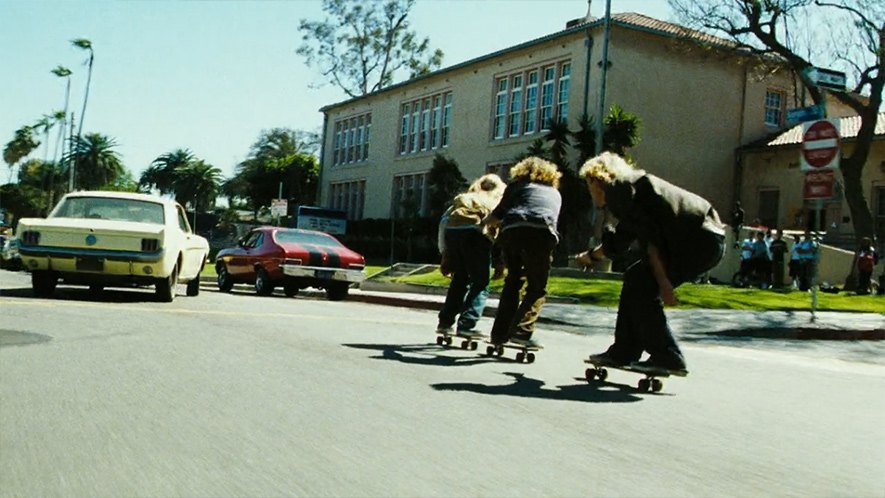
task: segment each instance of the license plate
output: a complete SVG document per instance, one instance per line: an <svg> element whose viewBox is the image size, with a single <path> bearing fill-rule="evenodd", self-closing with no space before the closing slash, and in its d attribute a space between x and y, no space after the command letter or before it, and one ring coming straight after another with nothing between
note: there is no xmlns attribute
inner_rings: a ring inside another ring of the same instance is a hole
<svg viewBox="0 0 885 498"><path fill-rule="evenodd" d="M104 260L102 258L94 257L78 257L76 261L76 269L82 271L94 271L98 272L103 271L103 264Z"/></svg>
<svg viewBox="0 0 885 498"><path fill-rule="evenodd" d="M330 279L332 278L334 274L334 270L315 270L315 277L319 279Z"/></svg>

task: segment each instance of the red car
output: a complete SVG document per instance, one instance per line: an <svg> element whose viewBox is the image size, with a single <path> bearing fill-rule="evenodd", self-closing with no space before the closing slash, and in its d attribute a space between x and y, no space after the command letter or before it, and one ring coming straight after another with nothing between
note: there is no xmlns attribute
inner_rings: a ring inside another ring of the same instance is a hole
<svg viewBox="0 0 885 498"><path fill-rule="evenodd" d="M289 297L296 295L301 288L312 287L325 289L328 300L341 300L346 298L350 284L362 281L365 277L365 260L363 256L349 249L331 235L317 231L266 226L256 228L241 239L237 247L221 250L216 257L217 285L222 292L229 292L235 283L253 283L258 295L270 295L276 286L282 286Z"/></svg>

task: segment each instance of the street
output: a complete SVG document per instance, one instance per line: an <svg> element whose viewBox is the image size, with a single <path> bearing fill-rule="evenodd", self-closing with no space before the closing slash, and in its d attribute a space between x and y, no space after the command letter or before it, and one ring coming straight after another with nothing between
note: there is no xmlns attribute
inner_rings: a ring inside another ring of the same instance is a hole
<svg viewBox="0 0 885 498"><path fill-rule="evenodd" d="M744 348L735 343L698 341L683 343L691 374L686 378L665 379L662 393L638 393L635 374L612 370L606 383L585 382L583 358L609 345L611 329L581 335L542 325L536 335L545 345L534 365L487 358L475 351L441 348L434 343L435 313L345 301L333 302L311 297L257 297L247 287L224 295L205 285L199 297L187 298L182 286L174 303L155 303L152 290L110 290L92 297L86 289L60 286L55 300L32 298L28 273L0 273L0 496L870 496L885 497L885 367L881 363L822 358L814 349L840 347L809 342L802 348Z"/></svg>

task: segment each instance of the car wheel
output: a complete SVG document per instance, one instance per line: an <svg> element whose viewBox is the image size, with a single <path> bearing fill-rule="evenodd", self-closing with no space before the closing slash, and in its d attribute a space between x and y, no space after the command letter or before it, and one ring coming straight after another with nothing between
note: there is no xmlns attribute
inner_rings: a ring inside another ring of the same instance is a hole
<svg viewBox="0 0 885 498"><path fill-rule="evenodd" d="M333 301L339 301L343 300L347 297L349 290L349 285L346 283L337 283L329 286L326 290L327 299Z"/></svg>
<svg viewBox="0 0 885 498"><path fill-rule="evenodd" d="M232 278L227 269L225 265L220 265L217 269L217 284L220 291L227 293L231 291L234 284Z"/></svg>
<svg viewBox="0 0 885 498"><path fill-rule="evenodd" d="M178 280L178 269L176 264L169 276L156 282L155 286L157 298L162 302L172 302L175 297Z"/></svg>
<svg viewBox="0 0 885 498"><path fill-rule="evenodd" d="M274 289L274 286L266 270L262 268L259 268L256 273L255 288L257 294L261 296L268 296L272 294Z"/></svg>
<svg viewBox="0 0 885 498"><path fill-rule="evenodd" d="M200 284L199 275L195 278L187 283L186 295L190 297L198 296L200 292Z"/></svg>
<svg viewBox="0 0 885 498"><path fill-rule="evenodd" d="M44 270L37 270L32 272L32 288L35 295L39 297L51 297L55 290L58 280L57 276L53 272Z"/></svg>

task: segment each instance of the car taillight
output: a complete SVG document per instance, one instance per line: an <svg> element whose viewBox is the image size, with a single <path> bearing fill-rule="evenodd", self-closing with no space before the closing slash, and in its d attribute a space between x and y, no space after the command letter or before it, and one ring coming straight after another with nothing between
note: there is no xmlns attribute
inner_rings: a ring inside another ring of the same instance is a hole
<svg viewBox="0 0 885 498"><path fill-rule="evenodd" d="M30 245L39 245L40 237L40 233L36 231L31 230L27 230L22 233L20 238L23 244Z"/></svg>
<svg viewBox="0 0 885 498"><path fill-rule="evenodd" d="M301 259L295 258L288 258L284 260L284 264L289 265L302 265L303 263Z"/></svg>
<svg viewBox="0 0 885 498"><path fill-rule="evenodd" d="M142 238L141 243L141 250L144 252L158 252L160 245L160 241L157 239Z"/></svg>

